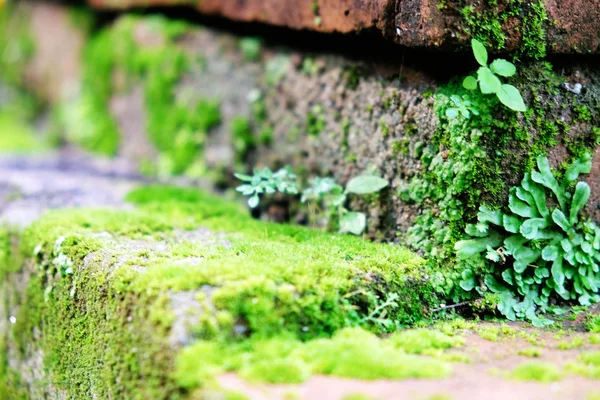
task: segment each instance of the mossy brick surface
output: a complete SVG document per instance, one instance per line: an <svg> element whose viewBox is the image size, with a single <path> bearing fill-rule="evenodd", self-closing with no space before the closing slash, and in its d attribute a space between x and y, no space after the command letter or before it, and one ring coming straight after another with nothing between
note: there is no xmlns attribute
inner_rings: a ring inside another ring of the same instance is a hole
<svg viewBox="0 0 600 400"><path fill-rule="evenodd" d="M123 9L142 6L186 6L208 15L217 15L238 21L266 23L279 26L331 33L336 32L351 33L369 30L380 33L391 41L407 46L457 48L474 36L482 33L500 39L500 49L505 50L523 49L527 52L548 47L552 53L598 52L600 26L598 22L599 12L596 3L584 0L548 1L496 0L487 2L443 0L407 1L381 0L340 1L306 0L249 0L242 3L234 0L204 0L199 2L190 0L177 1L167 0L87 0L91 5L100 9Z"/></svg>
<svg viewBox="0 0 600 400"><path fill-rule="evenodd" d="M293 226L268 224L253 220L243 207L197 190L168 187L150 187L134 190L128 195L129 209L60 209L49 212L22 231L7 227L0 236L0 259L2 263L2 384L9 394L26 398L78 398L115 396L122 398L189 398L192 389L204 387L209 380L200 379L201 371L180 370L179 352L192 344L243 349L243 342L284 338L299 349L303 340L327 338L346 327L357 326L376 331L383 329L364 318L376 308L376 301L395 291L400 297L399 306L390 309L388 317L406 326L421 321L436 302L421 259L402 247L369 243L355 237L335 235ZM448 367L438 362L421 360L433 376L448 374ZM306 370L306 361L299 360L298 371L322 371L315 365ZM261 375L258 363L243 374ZM395 368L382 366L381 378ZM182 377L191 373L195 378L191 384ZM418 374L407 370L396 377ZM27 202L15 195L14 202Z"/></svg>

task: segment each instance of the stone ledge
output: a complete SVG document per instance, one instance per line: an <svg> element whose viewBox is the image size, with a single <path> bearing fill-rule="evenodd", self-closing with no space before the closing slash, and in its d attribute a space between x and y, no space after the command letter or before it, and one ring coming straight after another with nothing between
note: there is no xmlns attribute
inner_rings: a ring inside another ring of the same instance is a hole
<svg viewBox="0 0 600 400"><path fill-rule="evenodd" d="M367 30L376 31L398 44L411 47L436 47L453 48L466 43L473 34L479 37L478 24L488 33L499 28L506 37L506 44L501 46L501 50L514 50L522 46L528 46L531 39L527 37L527 29L540 29L535 40L547 48L549 53L579 53L598 52L600 41L600 3L596 0L551 0L539 3L529 2L513 6L510 2L500 1L496 7L487 7L479 1L459 2L451 0L407 0L403 1L385 0L250 0L242 2L235 0L174 1L170 0L87 0L92 6L102 9L125 9L134 7L171 6L193 6L202 14L219 16L238 21L259 22L296 29L305 29L329 33L334 32L349 33ZM472 22L465 18L467 7L473 7Z"/></svg>

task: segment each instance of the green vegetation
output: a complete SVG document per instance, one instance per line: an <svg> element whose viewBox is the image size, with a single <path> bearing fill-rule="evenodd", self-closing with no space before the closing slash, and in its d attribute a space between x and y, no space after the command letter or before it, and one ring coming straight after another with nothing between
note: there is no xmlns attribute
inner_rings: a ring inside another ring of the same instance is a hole
<svg viewBox="0 0 600 400"><path fill-rule="evenodd" d="M536 358L540 357L542 354L542 350L538 348L534 347L528 347L530 348L519 349L518 354L525 357Z"/></svg>
<svg viewBox="0 0 600 400"><path fill-rule="evenodd" d="M495 94L503 105L515 111L525 112L526 108L521 95L516 87L512 85L502 83L498 76L510 77L516 74L516 67L511 63L502 59L497 59L488 66L488 54L486 49L482 43L475 39L472 39L472 50L477 61L481 66L477 72L477 78L470 76L464 79L463 84L464 88L468 90L476 90L479 84L480 91L484 94ZM464 101L456 105L461 106L460 110L462 115L468 119L468 108L472 110L470 102ZM455 109L451 108L446 111L449 117L448 112Z"/></svg>
<svg viewBox="0 0 600 400"><path fill-rule="evenodd" d="M516 25L516 30L521 32L521 41L515 52L517 56L522 56L538 59L546 57L546 26L549 21L546 11L544 1L540 0L529 2L522 0L493 0L482 4L465 6L459 11L464 21L460 27L465 29L467 34L480 41L488 47L498 51L507 50L507 36L504 30Z"/></svg>
<svg viewBox="0 0 600 400"><path fill-rule="evenodd" d="M0 115L0 151L19 152L28 151L34 151L44 149L44 145L40 139L36 137L29 124L17 118L12 114L1 112Z"/></svg>
<svg viewBox="0 0 600 400"><path fill-rule="evenodd" d="M309 186L302 191L302 203L310 202L309 209L314 214L317 206L329 222L334 218L339 218L340 233L351 233L355 235L361 235L366 228L366 214L359 212L351 212L344 207L349 194L367 195L377 193L389 185L389 181L373 175L362 175L353 178L348 182L345 189L332 178L317 177L309 181ZM260 201L260 194L272 194L277 192L292 195L298 194L299 190L295 175L288 166L273 173L269 168L255 169L254 175L235 174L236 177L245 183L236 190L246 196L250 196L248 203L251 208L257 207ZM313 215L313 221L317 218Z"/></svg>
<svg viewBox="0 0 600 400"><path fill-rule="evenodd" d="M374 335L361 329L347 328L337 332L332 338L315 340L304 343L284 338L246 341L238 344L221 344L214 342L200 342L184 350L178 358L176 376L180 385L187 388L199 387L207 384L218 374L227 371L237 371L243 378L273 383L302 383L313 374L331 375L340 377L371 380L376 379L437 378L448 376L451 372L451 367L446 363L422 356L407 354L404 349L410 347L406 341L396 339L398 334L393 335L388 339L381 339ZM438 346L446 348L452 345L444 343ZM435 341L429 346L437 346ZM417 349L423 351L428 346ZM200 359L206 361L199 364Z"/></svg>
<svg viewBox="0 0 600 400"><path fill-rule="evenodd" d="M539 327L553 322L537 316L536 312L545 313L551 309L550 299L575 300L584 306L599 300L600 282L598 278L600 255L600 229L594 223L583 220L579 215L591 195L588 183L581 181L575 184L580 174L591 172L591 157L587 155L577 160L567 168L560 183L550 168L547 158L538 156L538 170L525 175L520 186L510 189L508 211L492 210L485 206L481 206L476 225L467 225L466 233L474 238L457 242L455 247L459 258L467 268L462 273L461 287L465 290L481 290L477 280L483 278L486 288L500 295L499 310L509 319L526 318ZM515 261L506 269L507 258Z"/></svg>
<svg viewBox="0 0 600 400"><path fill-rule="evenodd" d="M573 374L582 376L591 379L595 379L600 380L600 351L593 351L591 352L586 352L581 354L577 360L573 362L568 364L565 368L567 372Z"/></svg>
<svg viewBox="0 0 600 400"><path fill-rule="evenodd" d="M240 40L240 48L245 59L251 61L259 61L261 56L262 44L261 39L256 37L248 37Z"/></svg>
<svg viewBox="0 0 600 400"><path fill-rule="evenodd" d="M586 319L584 325L587 331L589 332L596 333L600 333L600 314L591 314L586 317Z"/></svg>
<svg viewBox="0 0 600 400"><path fill-rule="evenodd" d="M43 333L34 343L44 350L44 367L53 372L54 386L76 399L113 392L128 398L182 398L183 393L222 370L237 370L245 378L284 382L298 381L314 373L371 379L446 376L451 370L444 362L406 354L409 344L402 334L384 341L365 330L343 328L359 327L382 333L423 320L427 309L438 303L425 277L422 260L399 246L373 244L354 237L310 230L302 227L271 224L253 220L242 207L199 191L149 186L132 192L127 198L139 207L131 211L89 210L63 210L48 213L19 236L22 256L36 263L10 338L25 359L39 328ZM171 297L177 293L191 293L199 308L190 334L201 341L187 349L177 361L177 381L173 381L163 372L174 370L175 355L170 346L169 331L176 317L171 310ZM436 334L420 347L446 348L455 341ZM396 304L379 309L390 292L397 295ZM1 243L7 243L8 235L3 233ZM334 339L303 341L333 336ZM144 349L132 354L132 348ZM341 359L341 349L347 350Z"/></svg>
<svg viewBox="0 0 600 400"><path fill-rule="evenodd" d="M558 368L551 364L534 361L530 361L521 364L511 371L508 375L509 378L517 380L543 382L545 383L558 381L561 379L562 375Z"/></svg>
<svg viewBox="0 0 600 400"><path fill-rule="evenodd" d="M159 17L138 17L128 16L94 35L85 48L82 92L78 98L57 109L56 120L70 141L77 143L90 150L109 155L115 154L119 148L120 136L118 127L109 109L111 98L118 93L135 93L135 87L143 87L147 131L152 142L161 153L161 158L156 172L160 174L181 174L199 162L203 143L209 131L220 123L219 103L205 99L184 99L176 95L175 90L183 74L192 68L199 68L203 62L202 58L191 59L176 42L189 28L184 22L167 20ZM142 28L147 30L157 44L149 46L136 41L134 31ZM120 76L124 82L120 83L115 76Z"/></svg>

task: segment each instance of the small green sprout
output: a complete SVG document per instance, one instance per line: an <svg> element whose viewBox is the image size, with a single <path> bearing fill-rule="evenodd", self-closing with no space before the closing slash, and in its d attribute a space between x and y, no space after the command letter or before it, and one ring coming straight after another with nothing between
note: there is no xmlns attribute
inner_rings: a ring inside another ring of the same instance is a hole
<svg viewBox="0 0 600 400"><path fill-rule="evenodd" d="M388 186L389 182L383 178L372 175L361 175L350 179L345 189L332 178L326 177L318 177L310 180L307 188L302 191L301 203L316 204L325 208L328 212L328 220L335 216L339 216L340 233L350 233L356 235L362 234L366 227L366 214L361 212L352 212L344 207L349 194L367 195L376 193ZM296 176L288 166L273 173L269 168L255 169L253 175L235 174L236 177L245 183L237 188L236 190L246 196L250 196L248 203L251 208L257 207L260 202L260 196L264 194L273 194L277 192L295 195L299 194L299 188L296 182Z"/></svg>
<svg viewBox="0 0 600 400"><path fill-rule="evenodd" d="M476 90L478 86L483 94L494 94L499 98L500 102L512 110L522 112L527 111L522 97L517 88L509 84L503 84L498 76L507 77L513 76L516 72L516 67L511 63L503 59L497 59L488 66L488 53L483 44L476 39L472 39L471 43L473 52L476 59L480 66L477 72L477 78L470 76L466 77L463 82L463 87L468 90Z"/></svg>
<svg viewBox="0 0 600 400"><path fill-rule="evenodd" d="M262 169L255 169L252 176L244 174L235 174L235 177L246 183L236 188L236 190L246 196L250 196L247 204L252 208L258 207L260 201L260 195L265 194L273 194L277 192L290 194L294 195L298 194L298 187L296 181L296 176L292 171L290 167L286 167L274 172L270 169L266 167Z"/></svg>

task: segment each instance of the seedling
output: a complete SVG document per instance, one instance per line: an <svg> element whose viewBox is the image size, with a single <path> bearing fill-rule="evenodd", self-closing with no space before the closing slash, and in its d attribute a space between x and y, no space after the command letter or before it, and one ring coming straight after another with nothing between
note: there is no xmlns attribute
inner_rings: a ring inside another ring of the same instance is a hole
<svg viewBox="0 0 600 400"><path fill-rule="evenodd" d="M476 39L472 39L471 43L473 52L476 59L480 66L477 72L477 77L471 76L466 77L463 82L463 87L471 91L476 90L478 86L482 94L495 94L502 104L515 111L524 112L526 109L523 99L517 88L512 85L503 83L499 77L510 77L516 74L516 69L515 65L503 59L497 59L488 66L488 53L483 44Z"/></svg>

